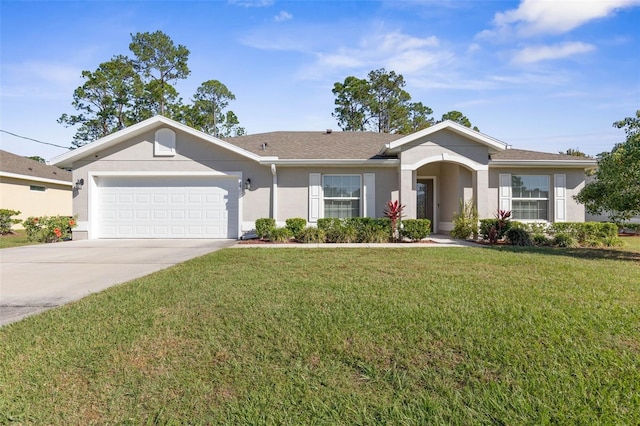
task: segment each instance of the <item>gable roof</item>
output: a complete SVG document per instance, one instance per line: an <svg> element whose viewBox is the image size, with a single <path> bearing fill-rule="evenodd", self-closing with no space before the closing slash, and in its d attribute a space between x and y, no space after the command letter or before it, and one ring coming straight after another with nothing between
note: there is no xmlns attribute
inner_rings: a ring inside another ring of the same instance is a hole
<svg viewBox="0 0 640 426"><path fill-rule="evenodd" d="M396 153L402 145L415 141L421 138L429 136L442 130L447 129L466 137L474 141L487 146L493 152L501 151L507 149L508 145L503 142L484 134L466 127L458 123L448 120L437 124L403 137L390 143L385 144L379 154Z"/></svg>
<svg viewBox="0 0 640 426"><path fill-rule="evenodd" d="M49 183L53 183L65 185L71 185L72 180L72 176L71 172L52 166L2 150L0 150L0 176L34 180Z"/></svg>
<svg viewBox="0 0 640 426"><path fill-rule="evenodd" d="M111 134L54 158L48 163L61 167L71 167L73 162L125 141L130 138L163 126L168 127L185 132L208 142L221 147L255 161L260 161L260 157L234 145L205 133L197 130L161 115L157 115L148 119Z"/></svg>
<svg viewBox="0 0 640 426"><path fill-rule="evenodd" d="M506 166L540 166L544 165L557 166L582 167L596 167L597 163L597 159L573 156L565 154L557 154L534 151L515 149L508 149L501 152L494 153L490 155L490 165L499 166L501 165Z"/></svg>
<svg viewBox="0 0 640 426"><path fill-rule="evenodd" d="M330 131L322 132L300 131L278 131L273 132L228 138L224 139L231 143L257 155L275 156L280 159L289 160L299 159L306 160L316 159L329 160L353 160L382 159L379 155L380 147L388 143L403 137L403 135L369 132L336 132Z"/></svg>

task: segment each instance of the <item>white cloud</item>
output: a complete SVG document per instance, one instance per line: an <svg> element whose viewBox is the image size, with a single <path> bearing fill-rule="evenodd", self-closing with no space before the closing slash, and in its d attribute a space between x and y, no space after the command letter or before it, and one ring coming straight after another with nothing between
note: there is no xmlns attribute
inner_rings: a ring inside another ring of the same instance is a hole
<svg viewBox="0 0 640 426"><path fill-rule="evenodd" d="M277 22L283 22L289 20L293 18L293 15L285 11L280 11L280 13L274 17L274 20Z"/></svg>
<svg viewBox="0 0 640 426"><path fill-rule="evenodd" d="M523 49L512 57L512 62L518 64L529 64L547 60L552 60L565 58L579 54L582 54L590 52L596 49L594 45L581 42L567 42L554 45L546 46L531 46Z"/></svg>
<svg viewBox="0 0 640 426"><path fill-rule="evenodd" d="M248 8L251 7L268 7L273 5L274 1L272 0L228 0L228 4L235 5Z"/></svg>
<svg viewBox="0 0 640 426"><path fill-rule="evenodd" d="M591 0L573 1L563 0L557 1L523 0L517 9L495 13L494 24L497 28L497 32L503 32L513 26L519 35L528 36L539 34L560 34L565 33L595 19L604 18L613 14L618 10L627 7L639 6L640 2L636 0ZM485 30L479 36L493 35L493 32Z"/></svg>

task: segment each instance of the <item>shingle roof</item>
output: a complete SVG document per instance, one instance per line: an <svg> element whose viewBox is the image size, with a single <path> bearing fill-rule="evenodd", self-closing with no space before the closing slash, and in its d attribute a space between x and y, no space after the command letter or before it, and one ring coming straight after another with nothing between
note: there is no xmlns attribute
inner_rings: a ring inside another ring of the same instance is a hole
<svg viewBox="0 0 640 426"><path fill-rule="evenodd" d="M508 149L501 152L491 154L491 159L496 160L530 161L578 161L593 160L589 158L573 156L564 154L557 154L534 151L515 149Z"/></svg>
<svg viewBox="0 0 640 426"><path fill-rule="evenodd" d="M72 178L71 172L33 160L16 155L0 149L0 172L8 173L31 176L31 177L71 182Z"/></svg>
<svg viewBox="0 0 640 426"><path fill-rule="evenodd" d="M282 159L362 159L379 158L378 153L385 144L404 137L402 135L371 132L329 132L291 131L278 131L273 132L228 138L224 140L257 155L264 156L276 156Z"/></svg>

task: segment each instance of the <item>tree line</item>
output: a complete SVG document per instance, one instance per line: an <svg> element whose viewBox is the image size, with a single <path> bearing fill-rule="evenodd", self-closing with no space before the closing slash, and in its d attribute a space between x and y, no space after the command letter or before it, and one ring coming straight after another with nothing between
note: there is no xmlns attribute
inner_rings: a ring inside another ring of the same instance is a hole
<svg viewBox="0 0 640 426"><path fill-rule="evenodd" d="M132 34L129 49L134 56L117 55L107 62L101 63L95 71L82 71L83 85L74 90L72 104L77 114L63 114L57 121L66 126L78 126L71 145L78 147L158 114L163 115L217 137L244 135L245 129L239 126L239 120L233 111L227 109L229 102L235 100L235 96L224 84L217 80L204 81L197 89L190 102L185 104L175 88L176 81L189 77L188 59L190 52L184 45L176 45L169 36L160 31Z"/></svg>

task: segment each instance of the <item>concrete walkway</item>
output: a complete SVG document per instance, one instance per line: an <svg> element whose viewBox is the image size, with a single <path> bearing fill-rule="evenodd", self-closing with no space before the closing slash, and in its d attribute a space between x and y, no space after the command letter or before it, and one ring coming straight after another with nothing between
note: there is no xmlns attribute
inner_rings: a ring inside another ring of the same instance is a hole
<svg viewBox="0 0 640 426"><path fill-rule="evenodd" d="M236 240L86 240L10 248L0 250L0 326L17 321L25 317L69 302L100 291L114 285L132 280L185 261L235 244Z"/></svg>
<svg viewBox="0 0 640 426"><path fill-rule="evenodd" d="M408 248L424 248L461 247L483 247L470 241L451 239L448 235L434 234L428 237L427 241L416 243L285 243L281 244L275 243L264 243L252 244L251 242L239 243L233 246L233 248Z"/></svg>

